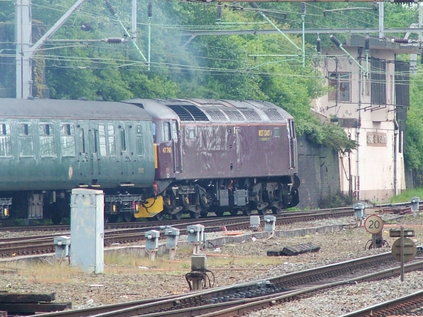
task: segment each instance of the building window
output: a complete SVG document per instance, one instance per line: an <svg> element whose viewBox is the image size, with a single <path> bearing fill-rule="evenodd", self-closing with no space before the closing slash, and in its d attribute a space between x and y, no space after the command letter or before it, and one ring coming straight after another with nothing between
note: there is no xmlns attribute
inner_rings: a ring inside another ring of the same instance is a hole
<svg viewBox="0 0 423 317"><path fill-rule="evenodd" d="M386 61L381 59L373 58L371 60L371 103L377 105L382 105L386 104L386 95L387 97L386 88Z"/></svg>
<svg viewBox="0 0 423 317"><path fill-rule="evenodd" d="M330 90L328 95L328 99L333 101L342 102L351 102L351 73L341 72L336 73L329 73L329 84Z"/></svg>

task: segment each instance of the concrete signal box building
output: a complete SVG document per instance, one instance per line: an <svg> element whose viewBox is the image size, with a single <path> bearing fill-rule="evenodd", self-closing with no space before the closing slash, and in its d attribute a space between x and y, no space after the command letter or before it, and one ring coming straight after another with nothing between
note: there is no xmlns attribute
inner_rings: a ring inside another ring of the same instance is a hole
<svg viewBox="0 0 423 317"><path fill-rule="evenodd" d="M368 200L374 202L385 202L392 196L402 191L406 188L404 161L404 134L406 114L409 103L409 78L410 70L409 63L402 61L397 58L399 54L412 54L420 53L417 49L403 44L394 43L389 39L368 38L360 36L353 36L345 43L340 43L336 38L332 39L334 44L322 53L319 67L326 78L329 89L328 94L316 100L313 105L314 110L340 125L351 139L358 143L357 149L347 153L339 153L340 187L342 192L347 195L351 195L354 200Z"/></svg>

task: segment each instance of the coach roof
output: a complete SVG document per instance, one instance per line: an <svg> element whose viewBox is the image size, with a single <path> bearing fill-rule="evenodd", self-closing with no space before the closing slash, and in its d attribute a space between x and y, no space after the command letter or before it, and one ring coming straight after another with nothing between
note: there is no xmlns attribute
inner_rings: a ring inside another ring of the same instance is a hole
<svg viewBox="0 0 423 317"><path fill-rule="evenodd" d="M36 118L50 119L99 120L105 119L110 120L152 120L146 111L135 105L117 102L97 101L75 100L49 99L18 99L0 98L0 119L5 118L23 118L27 119Z"/></svg>

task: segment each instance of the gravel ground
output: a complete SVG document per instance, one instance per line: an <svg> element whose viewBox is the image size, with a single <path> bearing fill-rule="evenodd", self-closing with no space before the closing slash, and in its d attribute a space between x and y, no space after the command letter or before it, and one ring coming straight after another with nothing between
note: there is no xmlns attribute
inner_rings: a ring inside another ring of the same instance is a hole
<svg viewBox="0 0 423 317"><path fill-rule="evenodd" d="M33 261L4 262L0 263L1 278L0 289L11 292L56 293L56 302L72 302L73 308L81 308L189 292L189 288L184 276L190 269L190 257L192 249L188 246L179 246L175 260L169 260L168 254L159 255L154 263L145 257L132 254L113 253L105 255L105 272L101 274L87 274L69 266L66 261L59 262L50 258ZM363 227L353 228L353 218L345 218L337 220L328 220L277 227L278 230L337 224L346 224L345 229L337 232L285 238L258 239L248 236L240 243L227 244L219 248L206 250L208 267L215 275L215 286L229 285L239 282L259 279L377 253L390 251L389 247L369 250L365 248L371 236ZM421 290L423 285L423 272L407 273L402 284L399 278L378 282L364 283L332 289L311 298L290 302L267 310L251 313L249 317L268 316L338 316L386 300ZM266 251L307 242L320 246L320 251L291 257L267 257ZM416 233L415 242L419 246L423 237L423 217L406 217L401 219L388 221L402 224L406 228L414 228ZM385 225L384 237L391 246L395 239L389 237L389 225Z"/></svg>

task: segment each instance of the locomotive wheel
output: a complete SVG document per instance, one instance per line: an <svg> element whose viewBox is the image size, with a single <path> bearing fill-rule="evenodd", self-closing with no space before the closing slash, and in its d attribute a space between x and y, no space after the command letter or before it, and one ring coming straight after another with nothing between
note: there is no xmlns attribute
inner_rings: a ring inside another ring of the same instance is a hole
<svg viewBox="0 0 423 317"><path fill-rule="evenodd" d="M180 220L182 217L183 212L181 211L178 212L174 214L172 214L172 218L176 220Z"/></svg>
<svg viewBox="0 0 423 317"><path fill-rule="evenodd" d="M58 225L60 224L62 220L62 216L58 213L53 213L52 217L51 218L52 222L54 225Z"/></svg>
<svg viewBox="0 0 423 317"><path fill-rule="evenodd" d="M164 212L161 212L157 214L152 218L149 219L151 219L159 221L163 220L165 217Z"/></svg>
<svg viewBox="0 0 423 317"><path fill-rule="evenodd" d="M252 215L251 214L251 209L247 208L243 210L243 215L248 216Z"/></svg>
<svg viewBox="0 0 423 317"><path fill-rule="evenodd" d="M271 209L273 214L278 215L280 215L282 213L282 209L277 207L272 207Z"/></svg>
<svg viewBox="0 0 423 317"><path fill-rule="evenodd" d="M266 214L266 210L264 209L260 209L262 210L257 210L258 214L261 215L265 215Z"/></svg>
<svg viewBox="0 0 423 317"><path fill-rule="evenodd" d="M106 214L104 217L104 221L107 223L112 223L117 222L117 221L119 217L119 215L115 214Z"/></svg>
<svg viewBox="0 0 423 317"><path fill-rule="evenodd" d="M134 217L131 213L125 212L121 214L121 217L122 221L127 222L132 222L136 219Z"/></svg>
<svg viewBox="0 0 423 317"><path fill-rule="evenodd" d="M222 217L224 213L224 211L222 210L216 210L215 213L218 217Z"/></svg>
<svg viewBox="0 0 423 317"><path fill-rule="evenodd" d="M200 212L198 212L190 211L189 214L190 212L190 216L192 219L196 219L200 218Z"/></svg>
<svg viewBox="0 0 423 317"><path fill-rule="evenodd" d="M58 204L59 203L53 203L48 206L49 211L50 211L52 223L55 225L59 225L61 222L63 217L62 215L62 211Z"/></svg>

